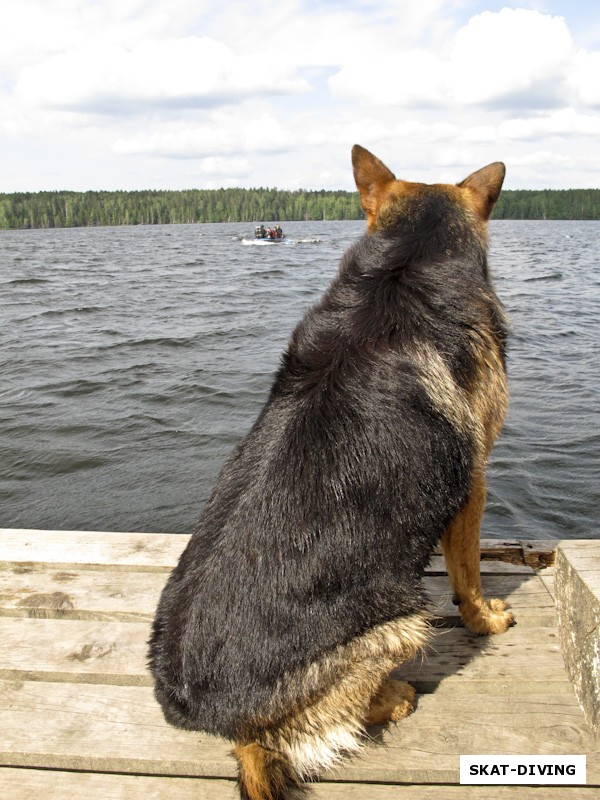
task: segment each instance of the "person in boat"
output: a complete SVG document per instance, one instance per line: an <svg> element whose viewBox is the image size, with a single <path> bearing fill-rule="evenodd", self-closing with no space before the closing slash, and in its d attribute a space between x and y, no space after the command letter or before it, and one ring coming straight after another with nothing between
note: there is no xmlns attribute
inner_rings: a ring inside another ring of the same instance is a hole
<svg viewBox="0 0 600 800"><path fill-rule="evenodd" d="M283 238L283 232L279 224L278 223L275 227L275 238Z"/></svg>
<svg viewBox="0 0 600 800"><path fill-rule="evenodd" d="M260 239L266 238L267 232L263 224L260 225L255 228L255 238Z"/></svg>

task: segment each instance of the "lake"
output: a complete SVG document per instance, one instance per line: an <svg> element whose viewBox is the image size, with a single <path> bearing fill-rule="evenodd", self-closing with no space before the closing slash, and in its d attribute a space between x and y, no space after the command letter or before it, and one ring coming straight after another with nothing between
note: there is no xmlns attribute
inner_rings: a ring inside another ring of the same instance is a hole
<svg viewBox="0 0 600 800"><path fill-rule="evenodd" d="M121 531L184 532L192 530L227 455L258 416L291 329L334 277L342 251L364 231L363 222L294 222L283 226L291 241L275 245L252 244L253 224L218 224L18 231L0 231L0 358L3 366L0 394L0 527ZM599 494L600 300L600 222L493 221L490 226L490 263L497 292L506 306L512 329L508 361L511 401L507 423L491 457L484 536L514 539L598 537Z"/></svg>

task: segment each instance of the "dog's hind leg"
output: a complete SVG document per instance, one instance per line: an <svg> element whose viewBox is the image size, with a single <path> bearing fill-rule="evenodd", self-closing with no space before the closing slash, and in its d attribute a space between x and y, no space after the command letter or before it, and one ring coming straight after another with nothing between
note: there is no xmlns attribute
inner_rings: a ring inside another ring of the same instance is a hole
<svg viewBox="0 0 600 800"><path fill-rule="evenodd" d="M483 635L502 633L515 622L506 602L498 599L486 600L482 592L480 573L480 527L486 500L486 484L483 472L476 471L473 476L472 489L468 503L455 518L443 536L441 542L444 553L454 601L458 606L464 623L472 632Z"/></svg>
<svg viewBox="0 0 600 800"><path fill-rule="evenodd" d="M388 678L384 682L379 690L372 699L365 722L365 726L380 725L392 721L396 721L410 714L414 709L413 705L415 694L414 688L404 681Z"/></svg>
<svg viewBox="0 0 600 800"><path fill-rule="evenodd" d="M284 754L263 747L257 742L244 745L235 745L233 753L239 764L238 783L241 800L298 800L307 796L309 787L304 786L289 760Z"/></svg>
<svg viewBox="0 0 600 800"><path fill-rule="evenodd" d="M241 749L236 752L242 764L241 779L248 787L264 785L283 785L291 798L303 787L297 781L315 777L323 770L335 766L344 756L358 753L367 740L365 726L399 719L411 712L414 695L414 689L404 682L390 679L390 673L402 663L413 658L427 643L431 636L430 614L425 609L412 614L387 621L329 652L297 674L288 676L284 685L284 691L296 688L293 696L282 695L277 702L282 712L277 723L265 728L262 720L253 736L265 751L279 753L282 758L274 760L259 749ZM273 787L272 796L280 800Z"/></svg>

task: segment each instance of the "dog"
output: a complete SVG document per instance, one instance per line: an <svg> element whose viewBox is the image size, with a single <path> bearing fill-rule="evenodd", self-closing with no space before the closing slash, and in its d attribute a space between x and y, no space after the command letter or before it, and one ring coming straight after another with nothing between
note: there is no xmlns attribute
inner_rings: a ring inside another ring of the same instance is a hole
<svg viewBox="0 0 600 800"><path fill-rule="evenodd" d="M502 426L507 406L505 356L507 321L491 283L487 262L487 223L504 181L505 165L493 162L456 185L428 185L400 180L372 153L357 145L351 150L354 174L368 230L343 256L338 273L325 293L294 330L262 413L224 466L197 527L163 591L153 625L148 659L166 721L181 728L215 734L231 739L238 764L240 797L246 800L287 800L305 795L307 781L362 746L367 726L399 719L412 711L413 687L388 675L425 646L433 629L421 579L434 547L441 541L455 603L467 628L478 634L502 634L514 621L504 601L484 599L480 579L479 528L485 502L485 470L491 447Z"/></svg>

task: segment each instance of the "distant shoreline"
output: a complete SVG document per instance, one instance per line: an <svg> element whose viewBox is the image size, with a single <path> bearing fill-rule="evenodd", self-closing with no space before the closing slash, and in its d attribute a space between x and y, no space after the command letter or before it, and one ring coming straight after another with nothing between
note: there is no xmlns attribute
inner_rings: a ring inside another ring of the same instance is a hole
<svg viewBox="0 0 600 800"><path fill-rule="evenodd" d="M357 192L341 191L324 191L231 188L215 190L193 190L91 191L83 192L55 191L0 193L0 229L9 230L218 222L243 222L247 223L334 220L358 220L364 218ZM600 220L600 189L570 189L566 190L503 190L494 212L493 219L520 220Z"/></svg>

